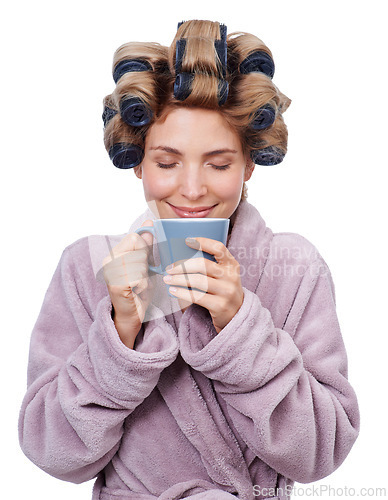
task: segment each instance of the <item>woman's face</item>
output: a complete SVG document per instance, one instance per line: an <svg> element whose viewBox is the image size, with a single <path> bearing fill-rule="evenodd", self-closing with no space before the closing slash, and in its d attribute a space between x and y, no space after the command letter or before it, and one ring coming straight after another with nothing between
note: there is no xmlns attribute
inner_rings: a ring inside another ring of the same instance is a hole
<svg viewBox="0 0 388 500"><path fill-rule="evenodd" d="M200 108L172 108L164 121L157 121L150 128L146 137L143 163L134 169L137 176L142 179L146 201L156 218L202 217L221 218L230 218L239 204L243 185L252 175L254 164L244 156L241 143L238 135L219 112Z"/></svg>

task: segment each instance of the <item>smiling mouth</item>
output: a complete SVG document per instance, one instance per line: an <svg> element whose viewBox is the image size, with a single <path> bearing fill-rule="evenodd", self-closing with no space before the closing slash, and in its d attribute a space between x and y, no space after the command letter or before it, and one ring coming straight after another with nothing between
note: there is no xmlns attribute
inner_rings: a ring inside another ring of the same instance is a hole
<svg viewBox="0 0 388 500"><path fill-rule="evenodd" d="M196 210L189 210L189 207L183 207L179 208L171 204L169 204L172 209L179 217L188 218L199 218L206 217L213 209L216 205L207 208L203 207L192 207Z"/></svg>

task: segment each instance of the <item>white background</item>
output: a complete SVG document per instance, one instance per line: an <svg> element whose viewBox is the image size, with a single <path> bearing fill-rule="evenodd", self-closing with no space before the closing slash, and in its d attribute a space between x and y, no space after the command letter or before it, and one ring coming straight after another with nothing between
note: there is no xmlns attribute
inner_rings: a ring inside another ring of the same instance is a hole
<svg viewBox="0 0 388 500"><path fill-rule="evenodd" d="M1 149L2 284L1 288L2 346L2 467L3 487L13 487L7 498L90 499L92 483L75 485L52 478L30 463L20 450L17 435L18 412L25 391L29 338L52 275L65 246L89 234L121 234L127 231L134 218L146 208L141 184L132 171L122 171L113 167L104 148L102 138L102 98L114 90L111 68L113 53L120 44L134 40L171 44L178 21L195 18L217 20L226 24L229 31L247 31L258 35L273 51L276 68L274 82L293 102L284 116L289 129L289 151L283 163L275 167L257 167L248 185L248 201L255 205L273 231L297 231L315 244L330 267L336 287L338 313L349 358L349 377L359 397L362 420L361 434L344 464L329 477L314 485L335 488L386 487L386 405L387 329L386 312L387 292L386 181L387 55L386 20L383 1L248 1L228 2L195 0L191 2L76 1L72 2L14 1L3 11L1 37L2 94ZM298 490L299 499L318 495L313 492ZM331 490L330 498L343 498L344 492Z"/></svg>

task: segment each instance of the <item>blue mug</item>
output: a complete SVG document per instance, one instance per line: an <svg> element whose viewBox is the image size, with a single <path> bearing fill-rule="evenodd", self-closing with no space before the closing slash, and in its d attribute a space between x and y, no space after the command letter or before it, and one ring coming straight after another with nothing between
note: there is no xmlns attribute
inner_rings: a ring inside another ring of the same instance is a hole
<svg viewBox="0 0 388 500"><path fill-rule="evenodd" d="M148 226L140 227L134 231L139 234L146 232L151 233L156 241L158 247L161 265L157 266L149 266L149 270L155 273L164 275L167 274L165 270L167 266L178 261L184 261L194 257L204 257L215 262L217 262L213 255L207 252L191 248L186 244L185 239L188 237L204 237L220 241L226 246L230 220L222 218L173 218L171 219L157 219L153 222L154 226Z"/></svg>

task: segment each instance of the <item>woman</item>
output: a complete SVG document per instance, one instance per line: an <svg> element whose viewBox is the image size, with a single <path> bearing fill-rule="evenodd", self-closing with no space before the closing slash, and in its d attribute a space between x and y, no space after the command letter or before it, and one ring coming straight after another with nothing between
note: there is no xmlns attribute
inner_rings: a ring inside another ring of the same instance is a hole
<svg viewBox="0 0 388 500"><path fill-rule="evenodd" d="M189 21L178 25L177 35L169 49L156 44L126 44L116 51L113 68L116 90L104 100L105 145L115 166L132 169L142 181L149 209L135 220L128 235L121 239L104 261L104 283L96 281L89 238L82 238L65 249L48 290L31 341L27 391L20 416L20 443L27 456L46 472L66 481L83 482L96 476L93 499L207 499L289 497L293 482L311 482L329 475L345 460L358 434L359 418L356 396L347 379L347 358L337 319L333 285L328 267L314 247L301 236L287 233L274 235L247 199L245 182L251 177L255 164L277 164L286 152L287 131L281 115L291 102L272 83L274 68L270 51L259 39L248 34L226 35L226 26L208 21ZM226 246L207 238L197 238L201 249L214 255L217 262L199 258L175 264L170 273L175 299L154 301L161 284L147 274L148 257L159 258L150 235L139 236L134 230L158 218L188 217L190 211L196 216L230 218L230 230ZM122 266L131 262L134 275L123 281L128 270Z"/></svg>

